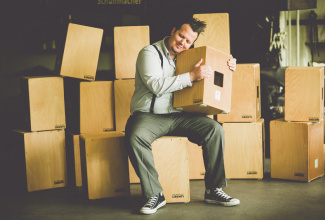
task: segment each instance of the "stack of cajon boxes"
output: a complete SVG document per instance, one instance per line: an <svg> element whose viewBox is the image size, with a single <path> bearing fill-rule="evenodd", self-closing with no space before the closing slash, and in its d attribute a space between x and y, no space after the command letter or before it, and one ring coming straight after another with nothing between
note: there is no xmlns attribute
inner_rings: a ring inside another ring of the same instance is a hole
<svg viewBox="0 0 325 220"><path fill-rule="evenodd" d="M270 122L270 147L271 177L274 178L308 182L324 175L324 150L323 146L324 140L323 121L324 113L324 67L288 67L285 72L285 118L274 120Z"/></svg>
<svg viewBox="0 0 325 220"><path fill-rule="evenodd" d="M14 132L15 137L13 141L16 143L15 148L19 148L17 152L24 153L23 163L17 162L21 165L20 169L25 169L25 173L23 183L28 192L67 186L66 148L65 150L65 130L66 124L64 102L64 98L63 77L36 76L34 77L23 77L21 81L22 88L21 92L24 105L22 112L24 120L22 122L23 126Z"/></svg>

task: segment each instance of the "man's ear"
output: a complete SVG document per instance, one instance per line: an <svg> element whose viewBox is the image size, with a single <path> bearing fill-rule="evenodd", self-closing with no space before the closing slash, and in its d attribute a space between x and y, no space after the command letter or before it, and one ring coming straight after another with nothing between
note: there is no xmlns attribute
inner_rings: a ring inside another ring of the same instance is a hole
<svg viewBox="0 0 325 220"><path fill-rule="evenodd" d="M176 29L176 27L174 27L171 32L171 36L172 35L175 33Z"/></svg>

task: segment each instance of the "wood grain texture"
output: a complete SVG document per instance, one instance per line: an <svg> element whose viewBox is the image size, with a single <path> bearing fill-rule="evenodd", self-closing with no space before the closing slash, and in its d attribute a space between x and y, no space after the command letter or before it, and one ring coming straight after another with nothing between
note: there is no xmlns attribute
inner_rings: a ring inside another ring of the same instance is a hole
<svg viewBox="0 0 325 220"><path fill-rule="evenodd" d="M136 61L138 54L142 48L150 44L149 26L127 26L123 27L114 27L114 44L115 66L115 71L116 79L122 79L135 78L136 65Z"/></svg>
<svg viewBox="0 0 325 220"><path fill-rule="evenodd" d="M115 112L115 117L116 131L125 131L125 126L130 115L130 109L131 99L135 89L135 82L134 78L129 80L115 80L114 82Z"/></svg>
<svg viewBox="0 0 325 220"><path fill-rule="evenodd" d="M223 126L225 134L225 151L224 158L225 164L226 178L233 179L262 179L264 174L264 145L265 147L264 138L264 119L260 118L257 122L247 123L223 123Z"/></svg>
<svg viewBox="0 0 325 220"><path fill-rule="evenodd" d="M173 137L165 136L158 139L152 143L152 149L156 169L159 175L159 181L163 189L163 193L165 197L167 203L175 203L190 202L189 173L189 167L188 146L188 142L187 138L183 137ZM130 163L130 180L132 180L132 183L139 183L140 181Z"/></svg>
<svg viewBox="0 0 325 220"><path fill-rule="evenodd" d="M68 176L70 181L69 182L70 187L73 184L78 187L82 187L82 176L81 169L80 148L80 142L79 140L80 136L79 134L75 134L68 132L66 132L66 143L68 168ZM71 166L73 167L68 167Z"/></svg>
<svg viewBox="0 0 325 220"><path fill-rule="evenodd" d="M114 127L114 98L113 81L95 81L93 82L80 82L80 134L87 133L106 132L115 130Z"/></svg>
<svg viewBox="0 0 325 220"><path fill-rule="evenodd" d="M88 190L88 199L95 199L112 197L127 196L130 194L128 162L128 156L124 144L124 134L120 132L111 132L107 133L85 134L80 135L82 175L84 185Z"/></svg>
<svg viewBox="0 0 325 220"><path fill-rule="evenodd" d="M323 144L324 140L323 129L323 120L317 123L305 122L288 122L283 119L278 119L270 122L270 150L271 172L271 177L281 179L301 181L307 182L324 175L324 159Z"/></svg>
<svg viewBox="0 0 325 220"><path fill-rule="evenodd" d="M229 112L231 107L232 76L232 72L227 65L227 61L232 58L232 56L219 51L213 48L204 46L202 47L190 49L178 55L176 67L176 75L189 72L200 59L203 58L202 64L210 65L213 71L223 77L223 85L215 85L215 74L208 78L202 80L198 82L194 82L192 87L190 87L174 92L174 101L173 106L176 108L181 108L185 111L203 113L207 115L214 115L224 111ZM203 104L206 107L202 107Z"/></svg>
<svg viewBox="0 0 325 220"><path fill-rule="evenodd" d="M70 23L68 28L64 50L62 60L60 75L70 77L83 79L92 81L95 80L98 62L102 39L103 33L103 29L96 28L87 26Z"/></svg>
<svg viewBox="0 0 325 220"><path fill-rule="evenodd" d="M288 67L285 72L285 121L311 121L313 122L322 120L324 117L324 67Z"/></svg>
<svg viewBox="0 0 325 220"><path fill-rule="evenodd" d="M46 130L63 129L66 127L65 108L64 94L63 81L63 77L24 77L23 82L28 84L29 102L29 118L30 125L28 125L30 131L39 131Z"/></svg>
<svg viewBox="0 0 325 220"><path fill-rule="evenodd" d="M27 184L27 188L28 192L49 189L63 187L67 186L67 173L66 160L65 137L65 130L51 130L53 131L29 132L17 132L22 135L24 139L25 154L26 170Z"/></svg>
<svg viewBox="0 0 325 220"><path fill-rule="evenodd" d="M198 19L207 23L207 26L205 30L194 43L194 47L209 46L216 49L228 54L230 54L230 37L229 18L229 14L227 13L211 13L209 14L194 14L193 17Z"/></svg>
<svg viewBox="0 0 325 220"><path fill-rule="evenodd" d="M205 168L204 164L202 151L202 147L195 144L189 141L187 141L188 146L189 164L189 176L190 180L203 179L204 179L205 175Z"/></svg>
<svg viewBox="0 0 325 220"><path fill-rule="evenodd" d="M232 84L231 111L227 114L218 114L216 119L220 122L256 122L261 116L261 107L260 84L260 65L255 63L256 64L238 64L235 72L233 73Z"/></svg>

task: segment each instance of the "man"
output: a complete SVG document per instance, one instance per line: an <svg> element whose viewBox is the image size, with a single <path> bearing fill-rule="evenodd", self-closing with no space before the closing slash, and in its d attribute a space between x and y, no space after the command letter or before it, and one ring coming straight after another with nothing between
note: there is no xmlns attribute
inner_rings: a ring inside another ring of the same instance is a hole
<svg viewBox="0 0 325 220"><path fill-rule="evenodd" d="M173 92L187 87L191 87L195 82L211 76L212 71L209 65L202 65L202 59L195 65L191 71L186 73L175 76L176 68L175 64L177 55L190 48L201 32L203 32L206 26L204 22L192 18L187 21L172 29L171 36L167 37L153 45L147 46L140 51L137 59L135 81L135 90L131 102L131 114L126 126L126 137L129 156L132 164L141 181L142 192L148 201L139 211L144 214L151 214L156 212L158 208L164 206L166 202L162 192L163 190L158 180L158 174L154 166L151 143L162 136L185 136L192 142L202 147L204 163L206 171L205 178L205 201L208 203L213 203L225 206L233 206L239 204L240 201L229 196L221 189L227 185L225 175L223 156L224 148L224 134L221 125L216 121L201 114L186 113L173 108ZM236 59L230 59L228 63L229 68L234 71L236 68Z"/></svg>

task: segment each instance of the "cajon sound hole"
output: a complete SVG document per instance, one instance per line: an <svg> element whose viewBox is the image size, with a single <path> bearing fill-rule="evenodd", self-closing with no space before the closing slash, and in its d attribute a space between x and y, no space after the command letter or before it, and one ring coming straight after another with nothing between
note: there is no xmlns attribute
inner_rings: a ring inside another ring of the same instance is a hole
<svg viewBox="0 0 325 220"><path fill-rule="evenodd" d="M216 71L214 73L214 84L220 87L223 87L224 80L224 76L223 74Z"/></svg>

